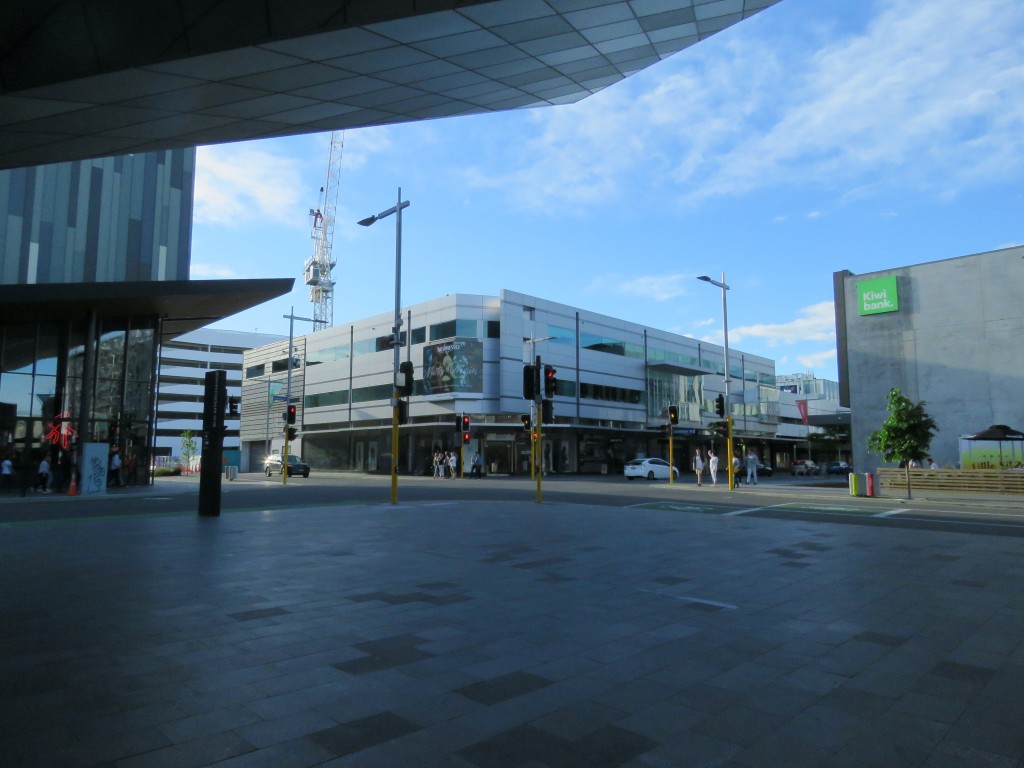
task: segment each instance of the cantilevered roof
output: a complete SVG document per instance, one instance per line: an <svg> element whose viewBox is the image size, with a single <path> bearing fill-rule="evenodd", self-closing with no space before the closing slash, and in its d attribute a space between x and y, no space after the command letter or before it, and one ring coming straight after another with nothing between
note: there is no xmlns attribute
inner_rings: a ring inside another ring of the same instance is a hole
<svg viewBox="0 0 1024 768"><path fill-rule="evenodd" d="M772 5L779 0L319 0L155 0L113 3L105 0L0 3L0 169L94 157L575 102Z"/></svg>
<svg viewBox="0 0 1024 768"><path fill-rule="evenodd" d="M295 282L292 278L267 279L121 282L75 284L0 285L0 325L24 322L85 320L93 309L99 318L122 319L133 317L160 317L163 321L163 341L168 340L290 292Z"/></svg>

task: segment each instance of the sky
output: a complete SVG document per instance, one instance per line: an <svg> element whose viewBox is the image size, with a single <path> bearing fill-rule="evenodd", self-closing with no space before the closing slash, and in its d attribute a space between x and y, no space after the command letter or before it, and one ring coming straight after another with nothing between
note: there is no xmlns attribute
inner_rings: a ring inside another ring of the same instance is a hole
<svg viewBox="0 0 1024 768"><path fill-rule="evenodd" d="M841 269L862 273L1024 245L1024 4L1018 0L783 0L778 4L576 104L346 131L336 212L334 325L394 311L395 217L366 228L355 222L395 205L399 190L410 203L402 218L402 307L454 293L496 295L504 288L711 342L723 342L721 291L695 278L703 274L728 283L729 348L775 359L777 374L806 373L837 380L832 274ZM313 253L309 209L321 207L320 190L326 180L330 133L198 148L191 279L296 277L294 292L218 322L214 327L288 335L286 315L313 316L302 265ZM312 324L297 320L295 334L309 333Z"/></svg>

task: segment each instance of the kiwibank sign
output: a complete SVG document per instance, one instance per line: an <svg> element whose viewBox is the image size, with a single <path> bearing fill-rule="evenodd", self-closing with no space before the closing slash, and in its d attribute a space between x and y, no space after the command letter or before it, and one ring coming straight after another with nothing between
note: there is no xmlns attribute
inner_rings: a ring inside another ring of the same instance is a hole
<svg viewBox="0 0 1024 768"><path fill-rule="evenodd" d="M861 316L898 311L899 307L897 280L896 275L858 282L857 286L859 310Z"/></svg>

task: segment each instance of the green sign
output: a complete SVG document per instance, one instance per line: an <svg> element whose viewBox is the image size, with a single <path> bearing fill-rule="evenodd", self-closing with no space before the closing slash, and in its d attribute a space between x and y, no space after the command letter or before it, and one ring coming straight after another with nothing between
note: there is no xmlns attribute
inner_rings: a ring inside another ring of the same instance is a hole
<svg viewBox="0 0 1024 768"><path fill-rule="evenodd" d="M868 315L898 311L899 307L897 280L896 275L858 282L858 297L859 315L863 316Z"/></svg>

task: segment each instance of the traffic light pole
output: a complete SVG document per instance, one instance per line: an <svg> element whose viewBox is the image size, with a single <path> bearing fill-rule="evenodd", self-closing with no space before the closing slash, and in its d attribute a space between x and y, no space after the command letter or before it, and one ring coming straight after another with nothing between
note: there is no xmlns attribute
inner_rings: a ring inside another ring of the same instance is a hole
<svg viewBox="0 0 1024 768"><path fill-rule="evenodd" d="M540 373L543 369L541 363L541 358L538 354L535 359L535 387L534 400L536 415L535 419L536 439L533 450L536 485L536 503L540 504L542 500L542 486L543 464L542 442L543 438L542 427L543 420L541 402L543 395Z"/></svg>
<svg viewBox="0 0 1024 768"><path fill-rule="evenodd" d="M672 421L670 416L667 424L669 441L669 484L674 485L674 429Z"/></svg>

